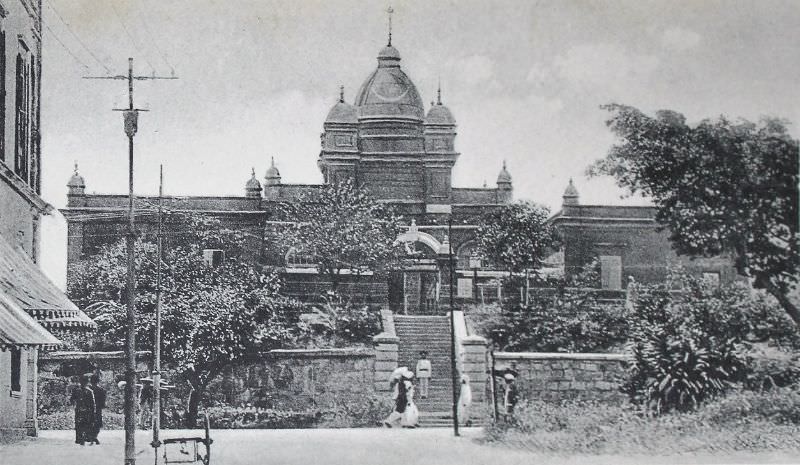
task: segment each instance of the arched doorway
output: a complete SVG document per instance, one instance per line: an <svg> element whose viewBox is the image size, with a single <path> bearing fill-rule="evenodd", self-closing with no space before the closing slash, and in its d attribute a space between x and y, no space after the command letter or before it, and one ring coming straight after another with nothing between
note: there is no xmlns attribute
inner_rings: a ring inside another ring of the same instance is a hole
<svg viewBox="0 0 800 465"><path fill-rule="evenodd" d="M416 315L433 314L438 314L438 302L440 291L440 275L437 260L437 253L441 245L432 235L417 230L413 222L408 231L398 236L398 242L403 244L405 251L402 268L390 274L389 281L389 294L390 308L396 313Z"/></svg>

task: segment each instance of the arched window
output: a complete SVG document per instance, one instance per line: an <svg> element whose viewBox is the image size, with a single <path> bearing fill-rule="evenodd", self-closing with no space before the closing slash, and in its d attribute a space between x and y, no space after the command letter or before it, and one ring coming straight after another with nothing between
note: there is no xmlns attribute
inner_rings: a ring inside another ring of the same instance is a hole
<svg viewBox="0 0 800 465"><path fill-rule="evenodd" d="M477 251L477 244L473 239L463 244L458 248L456 256L457 256L457 269L470 269L470 258L474 256ZM481 259L481 268L486 268L485 260L482 256Z"/></svg>

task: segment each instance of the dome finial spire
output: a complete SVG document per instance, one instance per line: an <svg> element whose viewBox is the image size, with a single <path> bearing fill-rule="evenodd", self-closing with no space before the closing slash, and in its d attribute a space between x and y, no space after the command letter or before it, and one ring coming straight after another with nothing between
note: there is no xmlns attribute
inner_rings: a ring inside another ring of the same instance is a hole
<svg viewBox="0 0 800 465"><path fill-rule="evenodd" d="M76 160L74 163L74 174L78 174L78 164Z"/></svg>
<svg viewBox="0 0 800 465"><path fill-rule="evenodd" d="M342 85L340 85L340 92L339 101L340 103L344 103L344 86Z"/></svg>
<svg viewBox="0 0 800 465"><path fill-rule="evenodd" d="M274 156L271 156L271 167L275 167Z"/></svg>
<svg viewBox="0 0 800 465"><path fill-rule="evenodd" d="M255 177L255 171L254 167L251 167L251 175L254 179Z"/></svg>
<svg viewBox="0 0 800 465"><path fill-rule="evenodd" d="M441 96L441 78L440 76L438 81L437 98L437 105L442 105Z"/></svg>
<svg viewBox="0 0 800 465"><path fill-rule="evenodd" d="M392 15L394 12L393 8L390 5L389 7L386 11L388 15L388 43L387 47L392 45Z"/></svg>

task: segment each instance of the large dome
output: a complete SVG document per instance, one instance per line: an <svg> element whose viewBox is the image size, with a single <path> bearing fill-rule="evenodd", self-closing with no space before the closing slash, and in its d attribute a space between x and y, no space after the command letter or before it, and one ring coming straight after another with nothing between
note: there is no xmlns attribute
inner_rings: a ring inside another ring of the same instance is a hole
<svg viewBox="0 0 800 465"><path fill-rule="evenodd" d="M389 46L382 49L378 57L378 67L364 83L358 93L354 104L359 108L360 118L391 118L410 119L421 121L424 115L423 102L415 86L408 76L400 68L400 55L396 48Z"/></svg>

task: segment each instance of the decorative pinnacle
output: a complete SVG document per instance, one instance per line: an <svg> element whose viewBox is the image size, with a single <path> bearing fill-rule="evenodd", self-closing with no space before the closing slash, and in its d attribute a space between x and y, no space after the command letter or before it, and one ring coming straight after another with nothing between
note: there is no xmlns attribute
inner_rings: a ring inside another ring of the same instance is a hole
<svg viewBox="0 0 800 465"><path fill-rule="evenodd" d="M254 179L255 178L255 174L256 175L254 167L252 167L251 170L251 175Z"/></svg>
<svg viewBox="0 0 800 465"><path fill-rule="evenodd" d="M78 172L78 164L76 160L74 163L74 172L77 176Z"/></svg>
<svg viewBox="0 0 800 465"><path fill-rule="evenodd" d="M387 47L392 45L392 15L394 12L393 8L390 5L389 7L386 11L388 15L388 43Z"/></svg>
<svg viewBox="0 0 800 465"><path fill-rule="evenodd" d="M344 86L342 85L340 85L340 92L339 101L340 103L344 103Z"/></svg>
<svg viewBox="0 0 800 465"><path fill-rule="evenodd" d="M274 156L271 156L271 167L275 167Z"/></svg>
<svg viewBox="0 0 800 465"><path fill-rule="evenodd" d="M438 82L437 97L437 105L442 105L441 96L441 79L440 77Z"/></svg>
<svg viewBox="0 0 800 465"><path fill-rule="evenodd" d="M503 163L502 167L504 171L505 169L506 171L506 161L504 158Z"/></svg>

